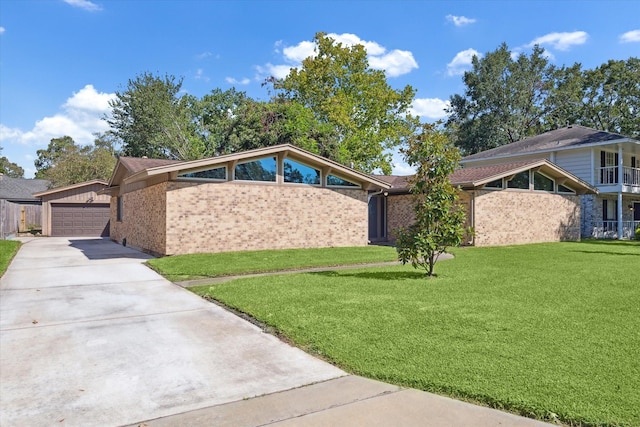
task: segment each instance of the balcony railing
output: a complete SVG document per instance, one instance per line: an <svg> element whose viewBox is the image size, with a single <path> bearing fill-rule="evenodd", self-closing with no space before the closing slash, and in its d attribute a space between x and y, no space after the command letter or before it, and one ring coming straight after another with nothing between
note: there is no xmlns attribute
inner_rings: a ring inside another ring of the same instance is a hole
<svg viewBox="0 0 640 427"><path fill-rule="evenodd" d="M618 184L618 166L610 166L604 167L596 168L596 174L598 185L614 185ZM623 185L636 186L640 187L640 168L634 168L626 166L622 166L623 176Z"/></svg>
<svg viewBox="0 0 640 427"><path fill-rule="evenodd" d="M617 221L597 221L593 222L593 228L592 237L602 239L618 239L618 225ZM622 238L627 239L635 238L635 230L640 227L640 221L623 221L622 226Z"/></svg>

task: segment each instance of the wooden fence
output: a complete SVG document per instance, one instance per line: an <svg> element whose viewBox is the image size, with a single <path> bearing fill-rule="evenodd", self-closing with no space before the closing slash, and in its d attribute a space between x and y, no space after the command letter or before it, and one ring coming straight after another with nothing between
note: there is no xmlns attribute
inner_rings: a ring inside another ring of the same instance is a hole
<svg viewBox="0 0 640 427"><path fill-rule="evenodd" d="M42 205L37 205L27 204L23 205L5 200L0 200L0 239L4 239L19 232L24 232L28 231L30 227L35 226L41 229L42 219Z"/></svg>

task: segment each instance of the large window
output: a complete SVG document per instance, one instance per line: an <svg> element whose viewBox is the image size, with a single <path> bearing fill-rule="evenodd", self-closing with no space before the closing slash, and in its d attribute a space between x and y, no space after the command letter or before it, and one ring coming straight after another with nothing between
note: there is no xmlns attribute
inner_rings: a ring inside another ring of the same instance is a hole
<svg viewBox="0 0 640 427"><path fill-rule="evenodd" d="M254 181L260 181L275 182L277 173L277 163L275 157L268 157L239 164L235 167L235 180Z"/></svg>
<svg viewBox="0 0 640 427"><path fill-rule="evenodd" d="M512 180L508 181L507 188L525 189L529 189L529 170L522 172L515 175Z"/></svg>
<svg viewBox="0 0 640 427"><path fill-rule="evenodd" d="M348 187L360 187L359 185L340 177L333 175L328 175L327 178L327 186Z"/></svg>
<svg viewBox="0 0 640 427"><path fill-rule="evenodd" d="M534 190L553 192L554 190L554 181L546 176L538 172L534 172Z"/></svg>
<svg viewBox="0 0 640 427"><path fill-rule="evenodd" d="M557 188L557 192L560 193L576 194L575 193L575 191L568 187L564 185L560 184L558 184Z"/></svg>
<svg viewBox="0 0 640 427"><path fill-rule="evenodd" d="M219 180L226 180L226 167L222 166L224 167L219 167L200 171L192 172L186 172L178 175L179 177L186 178L206 179Z"/></svg>
<svg viewBox="0 0 640 427"><path fill-rule="evenodd" d="M316 169L290 159L284 159L284 182L289 183L296 183L316 185L320 185L320 171Z"/></svg>

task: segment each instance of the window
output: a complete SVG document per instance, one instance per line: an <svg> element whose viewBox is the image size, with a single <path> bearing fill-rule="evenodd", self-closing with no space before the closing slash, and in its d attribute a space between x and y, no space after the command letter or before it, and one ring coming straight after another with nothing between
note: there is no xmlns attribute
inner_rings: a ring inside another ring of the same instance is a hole
<svg viewBox="0 0 640 427"><path fill-rule="evenodd" d="M560 184L559 183L557 189L558 193L564 193L575 194L575 191L568 187Z"/></svg>
<svg viewBox="0 0 640 427"><path fill-rule="evenodd" d="M307 165L302 164L290 159L284 159L284 183L296 183L316 185L320 185L320 171Z"/></svg>
<svg viewBox="0 0 640 427"><path fill-rule="evenodd" d="M327 186L351 187L360 187L359 185L340 177L333 175L328 175L327 178Z"/></svg>
<svg viewBox="0 0 640 427"><path fill-rule="evenodd" d="M529 189L529 171L525 171L515 175L507 184L507 188Z"/></svg>
<svg viewBox="0 0 640 427"><path fill-rule="evenodd" d="M235 167L235 180L254 181L258 181L275 182L277 173L277 163L275 157L268 157L239 164Z"/></svg>
<svg viewBox="0 0 640 427"><path fill-rule="evenodd" d="M554 181L546 176L538 172L534 172L534 190L553 192L554 190Z"/></svg>
<svg viewBox="0 0 640 427"><path fill-rule="evenodd" d="M502 179L499 179L488 183L483 186L486 188L492 188L499 189L503 188L503 183Z"/></svg>
<svg viewBox="0 0 640 427"><path fill-rule="evenodd" d="M617 205L616 201L612 200L606 200L606 199L602 201L603 209L603 213L602 213L604 221L613 221L617 220Z"/></svg>
<svg viewBox="0 0 640 427"><path fill-rule="evenodd" d="M192 172L187 172L179 174L178 177L187 178L205 179L220 180L226 180L226 167L222 166L224 167L219 167L215 168Z"/></svg>
<svg viewBox="0 0 640 427"><path fill-rule="evenodd" d="M123 213L123 201L122 196L118 196L117 199L117 221L121 222L122 221Z"/></svg>

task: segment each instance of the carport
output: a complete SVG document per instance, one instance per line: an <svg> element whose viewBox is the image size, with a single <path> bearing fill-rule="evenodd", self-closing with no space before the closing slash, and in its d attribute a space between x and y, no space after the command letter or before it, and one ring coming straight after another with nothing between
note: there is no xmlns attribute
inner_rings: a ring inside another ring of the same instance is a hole
<svg viewBox="0 0 640 427"><path fill-rule="evenodd" d="M99 191L106 187L106 182L99 180L95 180L57 188L34 194L34 196L41 198L43 207L42 221L43 235L52 236L62 236L105 237L109 236L109 222L110 214L109 195L98 195Z"/></svg>

